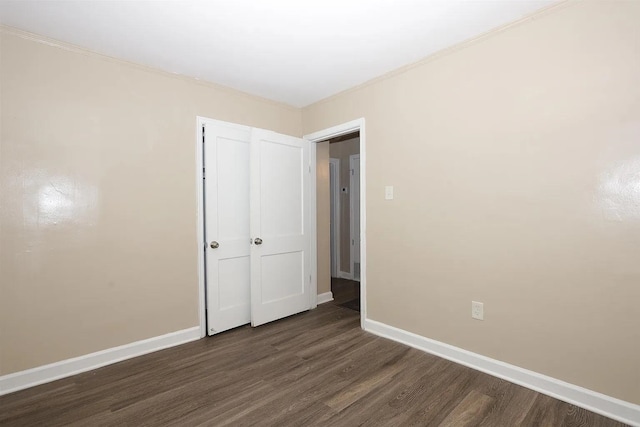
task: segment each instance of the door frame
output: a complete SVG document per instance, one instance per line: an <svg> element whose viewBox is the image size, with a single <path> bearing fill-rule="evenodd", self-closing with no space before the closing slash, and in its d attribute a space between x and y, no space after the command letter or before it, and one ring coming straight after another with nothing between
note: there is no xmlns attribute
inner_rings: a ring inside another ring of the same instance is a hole
<svg viewBox="0 0 640 427"><path fill-rule="evenodd" d="M355 254L356 254L354 241L355 239L355 230L356 232L354 211L357 203L354 196L354 186L356 182L354 178L354 160L357 158L358 167L360 168L360 153L356 154L349 155L350 181L349 191L350 229L350 270L351 280L356 280L355 267ZM359 196L361 192L359 187L358 188Z"/></svg>
<svg viewBox="0 0 640 427"><path fill-rule="evenodd" d="M360 118L351 121L305 135L302 137L313 143L321 142L339 136L358 131L360 140L360 209L360 260L361 264L360 283L361 311L361 328L363 329L367 317L366 280L366 179L366 145L365 118ZM313 277L311 290L313 297L317 297L317 261L317 219L315 214L316 210L316 179L317 175L316 166L316 144L311 144L310 150L312 171L311 182L312 227L311 238L311 268Z"/></svg>
<svg viewBox="0 0 640 427"><path fill-rule="evenodd" d="M206 289L205 266L205 250L204 207L204 140L203 127L205 123L212 120L204 117L196 116L196 148L195 152L196 174L197 231L196 239L197 245L198 301L198 310L199 320L200 338L207 337L206 324Z"/></svg>
<svg viewBox="0 0 640 427"><path fill-rule="evenodd" d="M340 190L340 158L330 158L330 186L331 184L331 167L333 167L334 180L333 185L330 189L330 196L333 207L330 214L330 219L333 224L333 232L331 237L333 240L333 245L331 245L331 256L333 265L331 273L331 277L339 277L340 271Z"/></svg>

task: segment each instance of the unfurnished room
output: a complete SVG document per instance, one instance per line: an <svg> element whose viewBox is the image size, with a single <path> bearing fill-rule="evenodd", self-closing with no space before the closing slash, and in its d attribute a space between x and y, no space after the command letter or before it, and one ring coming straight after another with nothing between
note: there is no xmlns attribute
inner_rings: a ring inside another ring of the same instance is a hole
<svg viewBox="0 0 640 427"><path fill-rule="evenodd" d="M640 426L640 0L172 0L0 0L0 426Z"/></svg>

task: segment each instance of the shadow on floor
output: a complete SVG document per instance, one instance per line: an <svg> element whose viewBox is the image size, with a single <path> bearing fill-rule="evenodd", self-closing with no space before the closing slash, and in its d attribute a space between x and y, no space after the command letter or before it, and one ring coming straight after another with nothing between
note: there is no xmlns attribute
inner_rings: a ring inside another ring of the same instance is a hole
<svg viewBox="0 0 640 427"><path fill-rule="evenodd" d="M341 278L331 278L331 288L333 295L334 303L343 307L360 312L360 282Z"/></svg>

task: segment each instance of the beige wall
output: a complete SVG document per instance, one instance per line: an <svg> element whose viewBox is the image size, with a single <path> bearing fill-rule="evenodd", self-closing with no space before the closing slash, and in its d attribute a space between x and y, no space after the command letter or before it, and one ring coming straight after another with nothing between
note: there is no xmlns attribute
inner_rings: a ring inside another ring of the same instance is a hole
<svg viewBox="0 0 640 427"><path fill-rule="evenodd" d="M372 319L638 404L640 402L640 46L640 2L571 2L527 21L441 54L423 63L302 110L305 134L361 117L366 118L367 250L367 308ZM471 300L484 301L485 321L470 319ZM384 201L384 185L395 185L395 201Z"/></svg>
<svg viewBox="0 0 640 427"><path fill-rule="evenodd" d="M198 325L198 301L196 235L195 134L197 115L264 128L295 135L301 135L301 111L227 89L155 71L81 51L48 45L7 30L2 32L0 81L1 101L0 190L0 326L0 374L6 374Z"/></svg>
<svg viewBox="0 0 640 427"><path fill-rule="evenodd" d="M339 174L340 180L339 188L348 187L348 193L340 193L340 271L347 273L351 273L351 263L350 250L351 252L350 222L351 218L350 213L350 199L351 195L350 180L350 156L359 153L359 137L347 140L330 144L330 157L335 158L340 160L340 170Z"/></svg>
<svg viewBox="0 0 640 427"><path fill-rule="evenodd" d="M365 116L367 142L368 316L400 328L640 404L640 309L640 265L637 261L640 250L640 47L637 42L640 2L573 2L384 78L307 108L300 111L243 94L80 51L52 46L3 31L0 42L0 374L5 374L197 325L196 224L194 145L196 115L299 135ZM485 302L485 322L470 319L470 300ZM395 185L395 201L383 201L383 186Z"/></svg>
<svg viewBox="0 0 640 427"><path fill-rule="evenodd" d="M317 293L322 294L331 291L331 262L330 258L331 254L330 241L330 188L329 165L329 141L316 143L316 208L317 212L316 216L317 226Z"/></svg>

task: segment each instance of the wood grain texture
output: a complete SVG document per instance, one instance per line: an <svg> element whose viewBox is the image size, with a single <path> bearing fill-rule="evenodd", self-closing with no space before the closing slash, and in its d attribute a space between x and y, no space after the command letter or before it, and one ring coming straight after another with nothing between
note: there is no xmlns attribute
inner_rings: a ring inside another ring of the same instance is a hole
<svg viewBox="0 0 640 427"><path fill-rule="evenodd" d="M358 312L327 303L314 310L253 329L246 326L219 335L140 357L44 385L0 397L0 426L227 426L275 425L280 426L426 426L618 426L622 424L524 388L388 340L368 334L359 328Z"/></svg>

